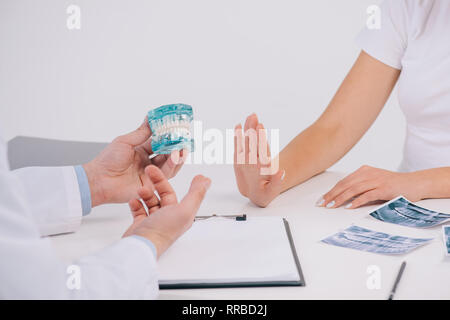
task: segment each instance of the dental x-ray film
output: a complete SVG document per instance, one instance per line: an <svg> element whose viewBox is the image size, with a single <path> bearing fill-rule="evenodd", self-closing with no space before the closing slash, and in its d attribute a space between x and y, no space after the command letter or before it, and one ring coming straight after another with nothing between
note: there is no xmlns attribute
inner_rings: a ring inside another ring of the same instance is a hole
<svg viewBox="0 0 450 320"><path fill-rule="evenodd" d="M443 226L443 236L444 240L445 250L447 256L450 256L450 225L445 225L447 226Z"/></svg>
<svg viewBox="0 0 450 320"><path fill-rule="evenodd" d="M431 238L413 238L388 234L367 229L357 226L351 226L346 229L320 241L327 244L364 251L382 254L393 255L409 253L410 251L431 241Z"/></svg>
<svg viewBox="0 0 450 320"><path fill-rule="evenodd" d="M450 215L448 214L436 212L416 205L409 201L405 197L401 196L387 203L370 213L370 216L382 221L409 227L423 228L432 227L443 223L450 219Z"/></svg>

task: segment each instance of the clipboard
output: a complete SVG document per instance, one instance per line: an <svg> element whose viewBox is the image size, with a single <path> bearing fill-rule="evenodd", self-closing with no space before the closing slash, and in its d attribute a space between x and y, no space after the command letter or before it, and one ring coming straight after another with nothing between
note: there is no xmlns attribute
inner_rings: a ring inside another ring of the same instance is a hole
<svg viewBox="0 0 450 320"><path fill-rule="evenodd" d="M232 215L224 216L214 215L212 216L197 217L192 227L164 254L160 258L158 266L159 272L159 286L161 290L170 289L230 288L245 287L306 286L306 284L292 236L289 224L285 218L275 217L251 217L247 219L247 215Z"/></svg>

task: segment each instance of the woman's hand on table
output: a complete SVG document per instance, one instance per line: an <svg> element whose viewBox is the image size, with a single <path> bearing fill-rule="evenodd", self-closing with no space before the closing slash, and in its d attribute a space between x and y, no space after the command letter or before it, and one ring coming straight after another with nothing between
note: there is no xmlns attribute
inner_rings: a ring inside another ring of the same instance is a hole
<svg viewBox="0 0 450 320"><path fill-rule="evenodd" d="M421 171L406 173L400 173L372 167L365 165L360 168L337 183L333 188L317 201L317 206L329 208L337 208L345 204L345 209L354 209L374 201L381 200L390 200L402 195L411 201L417 201L426 198L427 188L429 184L429 174L425 171Z"/></svg>

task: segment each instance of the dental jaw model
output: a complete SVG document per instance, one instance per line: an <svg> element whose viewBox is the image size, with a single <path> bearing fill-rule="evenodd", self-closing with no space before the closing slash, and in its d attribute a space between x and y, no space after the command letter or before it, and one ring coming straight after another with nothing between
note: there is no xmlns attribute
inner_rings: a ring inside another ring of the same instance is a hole
<svg viewBox="0 0 450 320"><path fill-rule="evenodd" d="M191 106L183 104L173 104L162 106L148 112L148 119L152 135L151 147L154 154L170 154L172 151L185 149L190 152L194 151L194 141L191 137L191 123L193 119L193 112Z"/></svg>

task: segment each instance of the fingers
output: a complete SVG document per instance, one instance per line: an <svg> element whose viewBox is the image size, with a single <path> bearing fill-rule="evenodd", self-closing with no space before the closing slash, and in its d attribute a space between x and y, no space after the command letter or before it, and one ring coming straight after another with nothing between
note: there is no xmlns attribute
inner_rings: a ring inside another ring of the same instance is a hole
<svg viewBox="0 0 450 320"><path fill-rule="evenodd" d="M189 154L189 150L185 149L183 149L180 151L180 155L178 165L177 163L173 172L173 176L176 176L178 172L179 172L186 160Z"/></svg>
<svg viewBox="0 0 450 320"><path fill-rule="evenodd" d="M258 120L257 115L254 113L247 117L244 126L244 135L242 132L242 127L239 123L235 128L234 147L234 164L257 164L258 158L258 139L257 132Z"/></svg>
<svg viewBox="0 0 450 320"><path fill-rule="evenodd" d="M138 194L139 196L144 202L148 209L149 214L150 214L157 210L161 207L159 199L155 193L155 188L152 184L142 187L139 191L138 189Z"/></svg>
<svg viewBox="0 0 450 320"><path fill-rule="evenodd" d="M235 165L244 164L245 160L244 149L244 138L241 124L239 124L235 126L234 147L234 163Z"/></svg>
<svg viewBox="0 0 450 320"><path fill-rule="evenodd" d="M350 201L354 198L360 195L376 188L376 184L375 186L372 181L363 181L363 182L352 185L350 187L340 194L330 202L328 204L328 208L336 208ZM348 207L346 206L346 208L350 208Z"/></svg>
<svg viewBox="0 0 450 320"><path fill-rule="evenodd" d="M257 164L257 137L257 133L256 128L258 124L258 119L255 113L246 118L244 129L245 145L245 164Z"/></svg>
<svg viewBox="0 0 450 320"><path fill-rule="evenodd" d="M149 165L143 165L143 172L140 172L139 175L141 182L141 183L143 187L145 186L149 187L149 188L154 190L154 187L150 178L145 172L145 168Z"/></svg>
<svg viewBox="0 0 450 320"><path fill-rule="evenodd" d="M150 137L151 135L151 131L146 117L144 121L140 127L134 131L130 133L121 136L116 139L116 141L134 146L135 147L145 143Z"/></svg>
<svg viewBox="0 0 450 320"><path fill-rule="evenodd" d="M152 154L153 152L151 145L152 138L150 137L138 148L142 148L143 152L145 152L147 155L148 156Z"/></svg>
<svg viewBox="0 0 450 320"><path fill-rule="evenodd" d="M164 173L167 178L171 178L174 176L174 172L176 167L180 160L180 152L177 150L175 150L171 152L171 154L166 156L166 160L164 164L162 165L161 169Z"/></svg>
<svg viewBox="0 0 450 320"><path fill-rule="evenodd" d="M234 145L234 171L238 189L241 194L246 197L248 196L248 182L245 178L244 174L243 174L241 165L245 164L244 144L244 140L241 123L235 126Z"/></svg>
<svg viewBox="0 0 450 320"><path fill-rule="evenodd" d="M180 150L173 150L170 155L159 155L152 159L153 164L161 169L165 176L169 179L176 175L176 174L182 166L188 155L188 152L183 152L183 150L179 151Z"/></svg>
<svg viewBox="0 0 450 320"><path fill-rule="evenodd" d="M258 159L261 165L266 166L270 165L271 160L270 149L270 148L267 141L267 134L263 124L259 123L258 124L256 128L258 141L257 149Z"/></svg>
<svg viewBox="0 0 450 320"><path fill-rule="evenodd" d="M250 137L251 133L250 129L247 129L244 134L244 153L243 151L244 157L244 164L249 164L250 151Z"/></svg>
<svg viewBox="0 0 450 320"><path fill-rule="evenodd" d="M152 164L156 166L161 169L168 157L166 156L168 155L160 154L158 155L157 155L151 159Z"/></svg>
<svg viewBox="0 0 450 320"><path fill-rule="evenodd" d="M177 199L176 194L163 172L160 169L153 165L149 165L151 166L146 167L145 172L149 177L152 183L160 198L160 206L162 207L173 204L177 204ZM141 194L141 197L145 200ZM147 188L142 188L145 189Z"/></svg>
<svg viewBox="0 0 450 320"><path fill-rule="evenodd" d="M135 219L142 216L144 217L148 215L147 214L143 205L138 199L133 199L129 201L129 207L131 211L133 218Z"/></svg>
<svg viewBox="0 0 450 320"><path fill-rule="evenodd" d="M355 185L363 182L368 180L367 171L365 165L337 183L332 189L323 196L323 201L318 205L323 206L330 208L336 207L336 197L337 197L351 187Z"/></svg>
<svg viewBox="0 0 450 320"><path fill-rule="evenodd" d="M181 207L185 209L189 214L193 221L193 219L200 206L211 183L211 180L201 175L199 175L193 178L189 191L180 203Z"/></svg>
<svg viewBox="0 0 450 320"><path fill-rule="evenodd" d="M246 131L252 128L252 129L256 129L256 127L258 123L258 119L256 114L254 113L252 114L246 118L246 121L244 127L244 131Z"/></svg>
<svg viewBox="0 0 450 320"><path fill-rule="evenodd" d="M367 192L361 195L357 198L351 202L347 208L350 209L354 209L374 201L378 200L382 200L380 196L379 191L376 189Z"/></svg>
<svg viewBox="0 0 450 320"><path fill-rule="evenodd" d="M398 173L368 166L362 166L362 167L339 182L326 194L322 198L317 204L319 206L325 206L328 208L336 208L346 203L346 209L354 209L373 201L380 200L388 200L392 199L394 195L399 194L398 190L405 190L405 184L402 176Z"/></svg>
<svg viewBox="0 0 450 320"><path fill-rule="evenodd" d="M267 176L273 176L279 172L279 157L271 158L270 146L269 146L267 138L267 132L262 123L257 124L258 146L258 161L260 165L260 174ZM282 175L284 179L284 174L282 174Z"/></svg>

